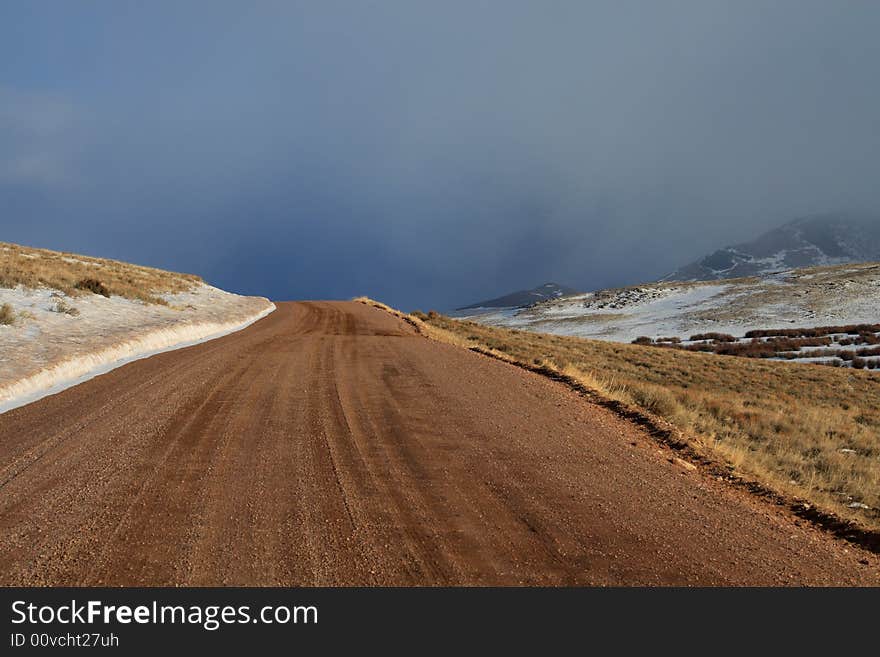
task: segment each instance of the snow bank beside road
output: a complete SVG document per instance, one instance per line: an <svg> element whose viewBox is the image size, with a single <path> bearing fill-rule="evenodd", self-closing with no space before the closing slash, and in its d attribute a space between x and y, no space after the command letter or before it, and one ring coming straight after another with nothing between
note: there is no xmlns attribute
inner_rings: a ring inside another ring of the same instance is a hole
<svg viewBox="0 0 880 657"><path fill-rule="evenodd" d="M0 289L0 304L9 303L17 316L12 326L0 326L0 413L31 402L138 359L216 338L242 329L272 312L276 306L263 297L245 297L229 293L207 285L198 285L188 292L162 295L168 305L148 304L119 297L106 298L91 294L69 297L50 289Z"/></svg>

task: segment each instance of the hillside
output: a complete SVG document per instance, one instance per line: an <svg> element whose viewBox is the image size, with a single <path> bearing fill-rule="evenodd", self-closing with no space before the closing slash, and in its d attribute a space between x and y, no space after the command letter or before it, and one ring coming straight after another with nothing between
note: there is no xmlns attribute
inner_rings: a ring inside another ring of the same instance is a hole
<svg viewBox="0 0 880 657"><path fill-rule="evenodd" d="M880 260L880 216L837 213L797 219L761 235L752 241L722 248L665 276L662 280L677 281L717 280L760 275L788 269Z"/></svg>
<svg viewBox="0 0 880 657"><path fill-rule="evenodd" d="M740 336L751 330L778 328L877 323L880 319L880 265L868 263L799 269L760 277L698 282L662 282L586 293L538 304L529 308L500 310L472 316L474 320L489 325L628 343L642 335L653 338L671 336L686 337L699 333L717 332Z"/></svg>
<svg viewBox="0 0 880 657"><path fill-rule="evenodd" d="M275 307L265 298L238 296L210 286L199 277L110 260L0 243L0 413L137 358L218 336L240 328L270 312Z"/></svg>
<svg viewBox="0 0 880 657"><path fill-rule="evenodd" d="M527 306L538 302L567 296L579 293L573 288L550 282L528 290L520 290L495 298L474 303L455 309L460 311L464 310L482 308L507 308Z"/></svg>

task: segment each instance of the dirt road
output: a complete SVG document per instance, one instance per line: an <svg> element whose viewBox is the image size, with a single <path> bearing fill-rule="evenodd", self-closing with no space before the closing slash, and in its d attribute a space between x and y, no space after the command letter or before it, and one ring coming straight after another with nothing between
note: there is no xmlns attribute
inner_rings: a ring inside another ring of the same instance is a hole
<svg viewBox="0 0 880 657"><path fill-rule="evenodd" d="M408 325L379 310L355 303L280 303L276 312L243 331L208 343L135 362L52 397L0 415L0 583L71 585L644 584L880 584L880 559L799 523L782 511L673 463L644 432L554 382L499 362L417 336Z"/></svg>

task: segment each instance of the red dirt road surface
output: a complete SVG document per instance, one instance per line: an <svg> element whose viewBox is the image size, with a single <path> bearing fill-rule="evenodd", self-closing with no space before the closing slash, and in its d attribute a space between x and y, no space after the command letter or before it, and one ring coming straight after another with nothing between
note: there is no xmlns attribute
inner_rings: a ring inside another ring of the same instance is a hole
<svg viewBox="0 0 880 657"><path fill-rule="evenodd" d="M880 584L879 558L796 520L782 510L675 463L640 428L585 400L562 385L504 363L418 336L409 325L377 309L354 303L280 303L276 312L241 332L217 340L132 363L59 394L0 416L0 584L16 585L393 585Z"/></svg>

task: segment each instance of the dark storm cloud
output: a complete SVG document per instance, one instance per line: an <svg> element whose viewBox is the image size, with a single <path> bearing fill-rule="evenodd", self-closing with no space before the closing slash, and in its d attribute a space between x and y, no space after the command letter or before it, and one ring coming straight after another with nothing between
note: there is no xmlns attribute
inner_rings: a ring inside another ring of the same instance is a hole
<svg viewBox="0 0 880 657"><path fill-rule="evenodd" d="M499 2L113 3L88 5L92 10L28 2L5 3L0 11L0 201L4 207L1 239L105 255L198 272L222 287L279 298L346 297L365 292L405 307L447 307L551 279L587 289L652 279L721 244L736 241L801 214L842 208L877 209L880 131L878 74L880 6L871 3L791 2Z"/></svg>

